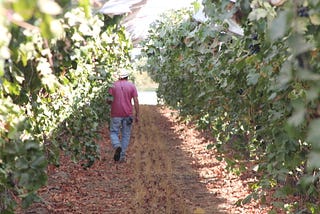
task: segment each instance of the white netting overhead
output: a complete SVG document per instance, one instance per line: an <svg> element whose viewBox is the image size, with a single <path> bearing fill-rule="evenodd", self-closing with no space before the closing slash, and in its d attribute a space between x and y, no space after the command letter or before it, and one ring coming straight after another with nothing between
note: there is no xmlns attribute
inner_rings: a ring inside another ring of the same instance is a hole
<svg viewBox="0 0 320 214"><path fill-rule="evenodd" d="M146 36L150 23L156 19L158 15L167 10L172 9L177 9L190 6L194 0L175 0L174 5L171 0L109 0L100 7L99 12L107 15L111 17L118 15L126 14L126 16L122 23L126 28L130 35L134 43L139 41Z"/></svg>
<svg viewBox="0 0 320 214"><path fill-rule="evenodd" d="M120 15L128 13L133 13L140 9L142 6L146 4L147 0L109 0L111 1L107 1L99 10L99 12L106 14L111 17L112 17L115 15Z"/></svg>
<svg viewBox="0 0 320 214"><path fill-rule="evenodd" d="M173 9L179 9L185 7L190 7L195 0L174 0L174 4L172 0L110 0L104 3L105 4L101 3L103 0L92 0L101 2L98 12L105 14L111 17L118 15L126 15L122 22L129 34L134 44L136 44L142 39L146 37L148 32L149 26L160 14L168 10ZM229 24L229 30L234 33L239 35L243 35L243 30L237 23L230 19L225 21ZM206 17L202 10L199 10L193 17L199 21L205 21ZM235 0L230 0L231 2L235 2ZM201 0L197 1L201 4Z"/></svg>

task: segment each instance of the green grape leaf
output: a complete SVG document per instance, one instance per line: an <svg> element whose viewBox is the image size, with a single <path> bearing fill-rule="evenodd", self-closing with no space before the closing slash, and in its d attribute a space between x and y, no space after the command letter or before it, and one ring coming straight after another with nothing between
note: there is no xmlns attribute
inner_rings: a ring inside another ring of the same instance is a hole
<svg viewBox="0 0 320 214"><path fill-rule="evenodd" d="M320 14L319 13L315 13L315 14L310 15L310 20L312 24L316 25L320 25Z"/></svg>
<svg viewBox="0 0 320 214"><path fill-rule="evenodd" d="M270 25L268 34L271 40L275 41L276 40L283 37L287 31L288 28L287 23L287 12L285 11L281 12L280 12L276 18L271 22L271 25Z"/></svg>
<svg viewBox="0 0 320 214"><path fill-rule="evenodd" d="M249 73L247 76L247 83L250 85L255 85L257 84L260 77L260 74L258 73Z"/></svg>
<svg viewBox="0 0 320 214"><path fill-rule="evenodd" d="M307 140L310 142L315 146L320 149L320 119L315 119L317 120L314 120L310 123L308 132L307 137L308 135Z"/></svg>
<svg viewBox="0 0 320 214"><path fill-rule="evenodd" d="M257 8L259 9L254 9L249 15L249 17L248 15L249 20L253 21L254 20L259 20L259 19L267 17L268 13L268 11L267 10L262 8Z"/></svg>

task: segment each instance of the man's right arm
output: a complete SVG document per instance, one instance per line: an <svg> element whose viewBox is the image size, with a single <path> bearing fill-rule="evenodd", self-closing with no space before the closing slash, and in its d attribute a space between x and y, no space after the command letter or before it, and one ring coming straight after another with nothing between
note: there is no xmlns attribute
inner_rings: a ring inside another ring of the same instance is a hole
<svg viewBox="0 0 320 214"><path fill-rule="evenodd" d="M112 103L112 97L107 97L106 101L107 103L107 104L111 105Z"/></svg>
<svg viewBox="0 0 320 214"><path fill-rule="evenodd" d="M113 101L112 90L112 88L109 88L108 93L108 95L106 99L107 104L111 105Z"/></svg>

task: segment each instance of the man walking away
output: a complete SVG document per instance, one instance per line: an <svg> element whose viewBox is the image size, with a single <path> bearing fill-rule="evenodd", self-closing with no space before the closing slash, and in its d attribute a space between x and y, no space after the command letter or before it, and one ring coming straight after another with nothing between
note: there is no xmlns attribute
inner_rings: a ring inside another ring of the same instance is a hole
<svg viewBox="0 0 320 214"><path fill-rule="evenodd" d="M137 89L133 83L128 81L129 72L125 69L119 69L119 79L113 83L113 86L109 89L109 93L113 99L111 100L107 100L108 103L111 104L111 116L110 133L110 137L112 145L115 150L114 157L115 161L125 162L126 151L128 147L130 139L133 120L134 118L137 123L139 119L139 106ZM133 119L133 110L132 101L133 99L135 110L135 116ZM121 132L121 141L119 135Z"/></svg>

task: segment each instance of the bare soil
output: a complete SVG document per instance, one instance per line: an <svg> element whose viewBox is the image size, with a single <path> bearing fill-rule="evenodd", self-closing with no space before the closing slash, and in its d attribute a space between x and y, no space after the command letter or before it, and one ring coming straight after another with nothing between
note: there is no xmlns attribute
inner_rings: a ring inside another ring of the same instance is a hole
<svg viewBox="0 0 320 214"><path fill-rule="evenodd" d="M39 193L43 201L32 205L29 209L19 213L30 213L97 214L178 214L200 213L213 214L251 214L269 213L270 206L256 202L239 206L234 204L249 194L249 186L255 178L253 174L248 167L248 173L239 177L227 172L225 161L219 161L215 158L217 154L215 150L207 150L207 145L215 141L207 134L198 131L193 127L177 121L175 112L161 106L155 106L141 105L141 117L139 123L134 124L132 136L128 151L127 161L123 163L116 163L113 159L113 151L109 138L108 125L103 126L101 130L103 137L99 142L101 149L101 160L96 161L91 168L85 170L78 164L71 162L68 157L62 157L61 166L57 167L49 166L48 171L49 178L47 186L41 189Z"/></svg>

